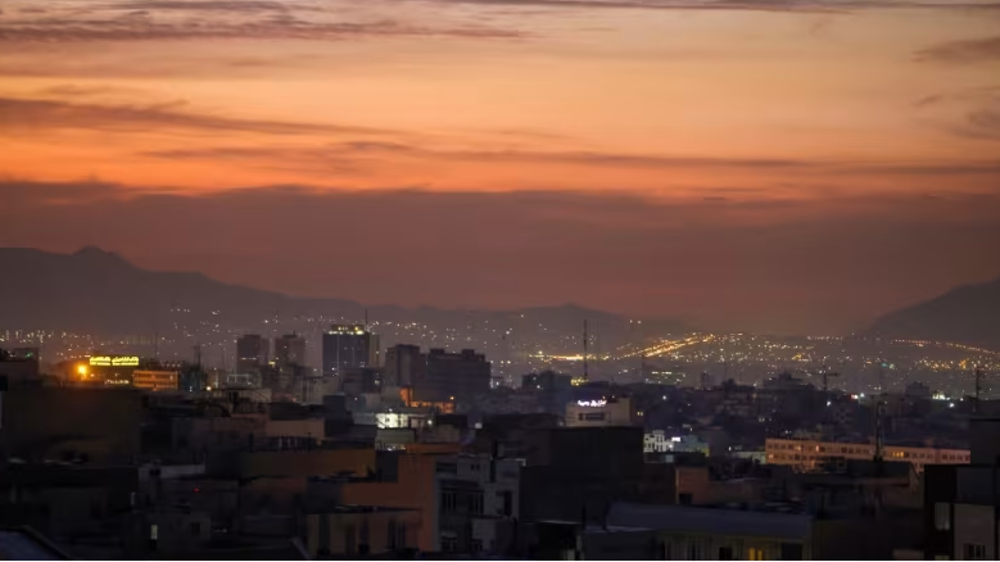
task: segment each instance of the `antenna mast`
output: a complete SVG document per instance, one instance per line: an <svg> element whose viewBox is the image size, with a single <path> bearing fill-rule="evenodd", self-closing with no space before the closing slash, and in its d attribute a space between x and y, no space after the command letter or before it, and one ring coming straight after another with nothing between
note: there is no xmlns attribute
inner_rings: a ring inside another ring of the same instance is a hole
<svg viewBox="0 0 1000 562"><path fill-rule="evenodd" d="M589 381L588 358L588 342L589 338L588 327L588 322L585 318L583 325L583 377L584 381Z"/></svg>
<svg viewBox="0 0 1000 562"><path fill-rule="evenodd" d="M981 414L980 407L982 384L982 370L977 367L974 374L975 378L975 395L974 414Z"/></svg>
<svg viewBox="0 0 1000 562"><path fill-rule="evenodd" d="M638 340L637 345L640 351L639 356L640 360L639 365L639 382L645 382L646 378L645 376L646 370L646 350L644 347L644 342L641 324L641 319L635 323L638 327Z"/></svg>
<svg viewBox="0 0 1000 562"><path fill-rule="evenodd" d="M883 372L883 363L880 359L878 375L879 385L879 393L876 400L875 409L875 450L874 459L876 463L882 463L884 456L884 399Z"/></svg>

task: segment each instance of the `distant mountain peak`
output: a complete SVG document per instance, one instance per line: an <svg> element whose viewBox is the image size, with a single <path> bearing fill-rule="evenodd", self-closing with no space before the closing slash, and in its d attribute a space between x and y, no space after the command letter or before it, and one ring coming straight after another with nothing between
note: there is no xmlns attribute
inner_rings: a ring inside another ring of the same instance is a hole
<svg viewBox="0 0 1000 562"><path fill-rule="evenodd" d="M869 331L875 334L889 337L956 342L1000 350L1000 325L995 321L1000 315L1000 278L984 283L960 286L931 299L887 314L877 320Z"/></svg>
<svg viewBox="0 0 1000 562"><path fill-rule="evenodd" d="M131 264L123 257L116 253L104 250L95 246L89 245L81 248L72 254L72 257L79 259L90 261L108 263L116 263L131 266Z"/></svg>
<svg viewBox="0 0 1000 562"><path fill-rule="evenodd" d="M94 256L100 256L111 255L111 252L108 252L96 246L90 245L81 248L71 255L81 257Z"/></svg>

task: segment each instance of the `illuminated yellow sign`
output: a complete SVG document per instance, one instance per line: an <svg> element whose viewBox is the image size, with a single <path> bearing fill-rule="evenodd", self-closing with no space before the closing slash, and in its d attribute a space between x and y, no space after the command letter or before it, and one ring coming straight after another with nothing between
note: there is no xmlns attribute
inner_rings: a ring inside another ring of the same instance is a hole
<svg viewBox="0 0 1000 562"><path fill-rule="evenodd" d="M139 366L140 359L136 356L94 356L89 358L89 366L134 367Z"/></svg>

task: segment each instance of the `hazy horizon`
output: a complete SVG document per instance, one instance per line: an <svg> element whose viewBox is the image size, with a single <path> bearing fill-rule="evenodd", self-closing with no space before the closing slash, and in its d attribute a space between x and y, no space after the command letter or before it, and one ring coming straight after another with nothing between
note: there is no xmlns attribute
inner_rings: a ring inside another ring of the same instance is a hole
<svg viewBox="0 0 1000 562"><path fill-rule="evenodd" d="M632 315L681 317L721 329L779 333L846 333L885 313L962 285L1000 278L1000 37L996 2L704 0L284 0L144 0L6 1L0 14L0 193L7 211L0 226L0 245L71 251L89 244L116 251L144 268L198 270L220 280L289 293L451 308L508 308L566 302Z"/></svg>
<svg viewBox="0 0 1000 562"><path fill-rule="evenodd" d="M629 311L603 308L586 303L571 301L542 302L507 306L450 306L446 303L440 304L416 303L410 304L388 301L365 301L338 294L298 294L275 288L264 287L244 282L222 279L198 270L181 268L163 269L145 267L129 257L111 249L90 245L65 251L26 247L0 247L0 249L37 251L67 256L81 253L87 250L96 250L115 255L137 268L154 272L177 272L202 274L215 281L252 289L274 292L296 299L335 299L350 300L369 307L397 307L409 310L414 310L426 307L447 311L459 311L500 312L539 308L579 307L603 313L613 314L643 320L664 320L679 321L690 331L721 332L740 332L779 336L846 336L866 330L877 317L893 310L881 311L866 324L853 327L843 331L819 331L815 332L777 331L705 324L701 319L680 314L672 315L668 314L654 315L633 314ZM906 304L901 308L927 300L940 295L936 294L927 296L919 301ZM973 285L978 283L967 283L950 288L954 289L964 285Z"/></svg>

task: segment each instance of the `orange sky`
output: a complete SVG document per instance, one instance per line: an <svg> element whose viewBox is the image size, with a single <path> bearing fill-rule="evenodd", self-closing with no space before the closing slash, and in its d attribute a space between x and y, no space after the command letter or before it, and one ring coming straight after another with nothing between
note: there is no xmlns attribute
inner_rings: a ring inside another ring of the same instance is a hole
<svg viewBox="0 0 1000 562"><path fill-rule="evenodd" d="M281 185L303 186L313 194L412 191L448 193L565 193L573 196L626 197L652 205L698 205L711 200L737 205L708 215L727 224L781 226L816 220L868 220L884 211L883 202L946 197L994 203L1000 187L1000 5L987 2L717 0L435 0L112 0L5 0L0 15L0 173L10 185L33 186L37 205L92 205L93 192L83 189L42 196L52 183L114 185L110 197L168 192L171 197L204 197ZM869 297L898 304L954 284L1000 273L986 244L953 265L954 272L905 293L893 293L890 281ZM158 266L202 267L189 250L153 252L136 243L111 237L97 240ZM330 273L290 281L219 268L216 276L296 292L324 292ZM387 302L447 304L453 292L401 294L371 291L369 283L326 291ZM72 246L82 234L74 230L58 240L12 229L0 226L0 244ZM937 212L910 214L906 220L958 220L984 212L983 204L960 203ZM595 305L643 311L649 304L609 297L611 289L597 287L576 297ZM465 296L462 304L517 305L518 299L497 299L485 289ZM657 306L655 313L681 312L726 318L726 311L712 309L707 295L697 311ZM686 287L661 288L662 280L647 279L649 295L682 294ZM973 242L956 238L945 254L958 255ZM861 321L867 304L834 325ZM558 297L542 290L520 300L543 301ZM793 209L761 204L791 201L807 206ZM800 315L818 314L819 308L801 305ZM750 325L764 312L746 313ZM984 214L982 228L997 226Z"/></svg>

